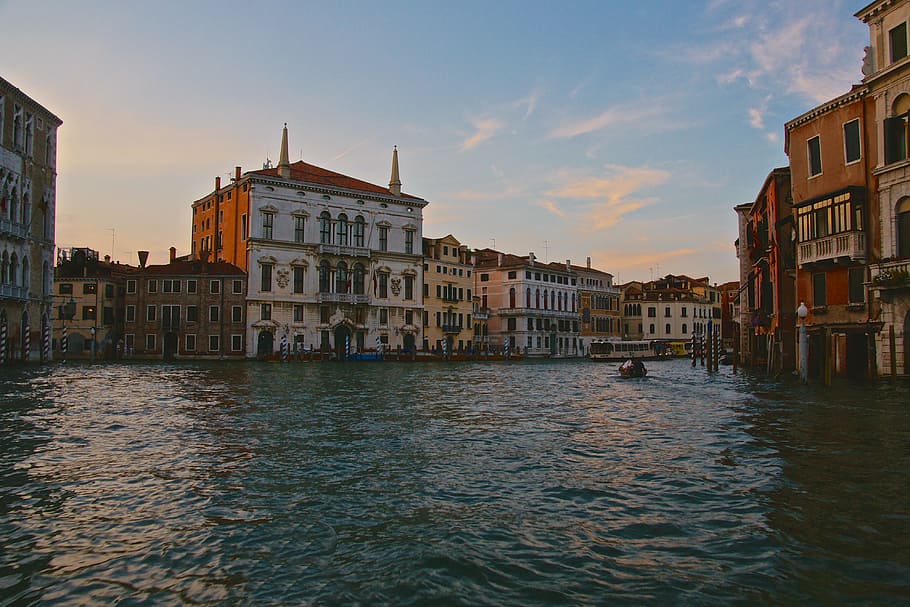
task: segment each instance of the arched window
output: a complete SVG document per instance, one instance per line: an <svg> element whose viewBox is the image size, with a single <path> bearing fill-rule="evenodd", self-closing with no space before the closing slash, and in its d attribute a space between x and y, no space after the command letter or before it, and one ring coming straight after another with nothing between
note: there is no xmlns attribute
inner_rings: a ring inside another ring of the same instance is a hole
<svg viewBox="0 0 910 607"><path fill-rule="evenodd" d="M18 285L18 278L19 266L17 254L13 253L10 259L10 283L13 287Z"/></svg>
<svg viewBox="0 0 910 607"><path fill-rule="evenodd" d="M364 247L365 227L365 219L359 215L355 217L354 224L354 240L353 245L359 247Z"/></svg>
<svg viewBox="0 0 910 607"><path fill-rule="evenodd" d="M322 260L319 265L319 293L330 293L330 268L328 260Z"/></svg>
<svg viewBox="0 0 910 607"><path fill-rule="evenodd" d="M325 244L331 243L332 232L331 231L331 216L328 211L324 211L319 215L320 231L320 243Z"/></svg>
<svg viewBox="0 0 910 607"><path fill-rule="evenodd" d="M555 290L551 292L550 297L550 305L551 309L555 310L556 309L555 298L556 294Z"/></svg>
<svg viewBox="0 0 910 607"><path fill-rule="evenodd" d="M336 293L348 293L348 277L347 264L342 261L338 263L336 271L336 287L335 289Z"/></svg>
<svg viewBox="0 0 910 607"><path fill-rule="evenodd" d="M20 223L19 209L19 205L18 192L16 188L13 188L10 194L10 199L9 203L10 207L10 221L14 223Z"/></svg>
<svg viewBox="0 0 910 607"><path fill-rule="evenodd" d="M21 275L21 281L20 285L25 288L28 289L30 285L30 269L28 257L24 257L22 262Z"/></svg>
<svg viewBox="0 0 910 607"><path fill-rule="evenodd" d="M548 304L549 299L548 296L548 291L544 290L543 294L543 298L544 308L545 310L549 309Z"/></svg>
<svg viewBox="0 0 910 607"><path fill-rule="evenodd" d="M563 298L561 293L557 293L557 307L558 311L562 311L563 307Z"/></svg>
<svg viewBox="0 0 910 607"><path fill-rule="evenodd" d="M527 308L531 308L531 293L530 288L526 288L526 306Z"/></svg>
<svg viewBox="0 0 910 607"><path fill-rule="evenodd" d="M31 207L30 196L27 192L23 197L22 210L22 223L28 225L31 221Z"/></svg>
<svg viewBox="0 0 910 607"><path fill-rule="evenodd" d="M536 288L535 293L535 308L540 309L540 290Z"/></svg>
<svg viewBox="0 0 910 607"><path fill-rule="evenodd" d="M516 292L514 287L511 287L509 293L509 307L511 308L515 308L516 306Z"/></svg>
<svg viewBox="0 0 910 607"><path fill-rule="evenodd" d="M337 236L336 243L345 247L348 243L348 219L346 214L343 213L338 215L337 224L337 231L336 229Z"/></svg>
<svg viewBox="0 0 910 607"><path fill-rule="evenodd" d="M51 291L52 286L48 262L44 260L42 268L42 295L47 296Z"/></svg>
<svg viewBox="0 0 910 607"><path fill-rule="evenodd" d="M9 284L9 259L8 255L6 251L4 251L0 260L0 284Z"/></svg>
<svg viewBox="0 0 910 607"><path fill-rule="evenodd" d="M364 295L364 280L365 274L364 267L361 263L354 264L353 273L353 294Z"/></svg>
<svg viewBox="0 0 910 607"><path fill-rule="evenodd" d="M896 209L897 247L896 253L899 258L910 258L910 198L904 198L898 205Z"/></svg>
<svg viewBox="0 0 910 607"><path fill-rule="evenodd" d="M652 334L652 336L655 332L655 326L653 323L649 325L649 334Z"/></svg>

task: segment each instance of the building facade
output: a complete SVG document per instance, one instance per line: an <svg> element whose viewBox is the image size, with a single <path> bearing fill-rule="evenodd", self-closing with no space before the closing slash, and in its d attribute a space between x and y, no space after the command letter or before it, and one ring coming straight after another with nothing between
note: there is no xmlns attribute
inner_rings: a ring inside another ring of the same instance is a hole
<svg viewBox="0 0 910 607"><path fill-rule="evenodd" d="M148 252L140 252L140 265L125 277L123 354L128 357L169 360L243 358L246 353L246 275L241 268L225 262L210 262L205 259L177 258L172 247L170 263L160 265L146 265Z"/></svg>
<svg viewBox="0 0 910 607"><path fill-rule="evenodd" d="M796 298L781 307L790 313L804 301L809 311L806 321L809 334L809 376L846 374L861 376L874 373L876 335L880 327L867 296L868 264L879 258L879 210L871 171L875 164L871 147L864 136L869 130L866 120L874 111L866 86L855 86L851 91L813 109L785 124L785 151L790 159L791 185L797 249Z"/></svg>
<svg viewBox="0 0 910 607"><path fill-rule="evenodd" d="M908 345L910 332L910 126L910 55L908 51L908 23L910 19L910 1L876 0L855 14L869 27L870 45L867 49L863 69L867 103L864 139L875 187L870 196L870 209L877 213L868 217L867 228L876 232L868 261L870 290L871 320L879 326L874 345L879 374L910 374L910 354Z"/></svg>
<svg viewBox="0 0 910 607"><path fill-rule="evenodd" d="M422 343L423 299L422 212L427 200L401 192L397 149L393 151L390 185L386 188L302 162L289 163L287 129L285 125L278 166L241 174L239 167L231 184L223 188L217 178L215 191L193 204L192 252L210 251L213 258L233 264L248 272L247 307L247 356L268 356L279 351L280 344L287 342L293 350L333 351L336 356L380 348L414 350Z"/></svg>
<svg viewBox="0 0 910 607"><path fill-rule="evenodd" d="M43 361L52 359L51 340L51 325L54 305L53 282L55 235L57 130L62 123L60 119L6 80L0 78L0 365L13 361Z"/></svg>
<svg viewBox="0 0 910 607"><path fill-rule="evenodd" d="M423 237L423 305L423 351L451 354L474 351L473 300L473 263L470 251L451 234L437 239Z"/></svg>
<svg viewBox="0 0 910 607"><path fill-rule="evenodd" d="M488 248L475 252L474 292L480 303L475 325L480 324L480 339L486 338L490 348L497 353L507 349L529 356L570 357L582 355L579 339L579 315L577 303L578 279L570 263L540 263L532 252L524 257L504 253Z"/></svg>
<svg viewBox="0 0 910 607"><path fill-rule="evenodd" d="M613 284L613 275L591 267L591 258L587 257L585 266L572 265L571 268L577 276L578 290L577 294L580 323L579 341L582 354L587 351L592 340L597 339L622 338L622 313L620 309L621 290Z"/></svg>
<svg viewBox="0 0 910 607"><path fill-rule="evenodd" d="M54 289L56 305L53 323L54 337L52 347L55 357L68 358L84 358L93 357L111 359L121 356L123 351L123 330L125 283L126 277L136 268L123 264L112 262L109 256L101 260L97 251L87 248L73 248L59 251L54 274ZM67 335L65 353L62 336Z"/></svg>

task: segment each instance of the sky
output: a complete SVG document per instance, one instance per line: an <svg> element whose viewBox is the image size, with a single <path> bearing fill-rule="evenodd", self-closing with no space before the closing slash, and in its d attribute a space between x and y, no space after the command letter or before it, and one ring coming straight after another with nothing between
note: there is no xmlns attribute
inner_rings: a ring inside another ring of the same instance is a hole
<svg viewBox="0 0 910 607"><path fill-rule="evenodd" d="M403 192L425 198L423 236L453 235L466 245L584 266L586 257L621 283L680 273L720 283L738 279L735 205L754 200L768 172L787 163L783 141L784 123L859 83L868 28L852 15L868 3L825 0L467 1L242 2L195 0L146 2L0 0L0 74L63 120L58 136L57 246L92 248L123 262L137 264L136 250L150 250L150 263L166 263L169 248L190 252L191 203L212 191L215 175L227 180L236 166L256 171L268 158L277 163L282 125L288 123L290 157L384 186L389 182L392 147L398 145Z"/></svg>

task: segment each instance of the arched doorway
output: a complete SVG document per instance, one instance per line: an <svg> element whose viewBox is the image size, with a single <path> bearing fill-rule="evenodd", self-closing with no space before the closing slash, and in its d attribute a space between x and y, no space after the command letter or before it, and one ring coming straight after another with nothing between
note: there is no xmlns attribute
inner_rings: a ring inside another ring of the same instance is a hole
<svg viewBox="0 0 910 607"><path fill-rule="evenodd" d="M414 334L410 333L406 333L404 336L404 349L406 353L411 353L416 351L416 342Z"/></svg>
<svg viewBox="0 0 910 607"><path fill-rule="evenodd" d="M334 335L334 352L335 350L337 360L342 360L346 359L351 337L351 331L346 325L340 324L335 328Z"/></svg>
<svg viewBox="0 0 910 607"><path fill-rule="evenodd" d="M274 336L270 330L261 330L258 336L257 349L257 356L261 358L271 355L274 351Z"/></svg>

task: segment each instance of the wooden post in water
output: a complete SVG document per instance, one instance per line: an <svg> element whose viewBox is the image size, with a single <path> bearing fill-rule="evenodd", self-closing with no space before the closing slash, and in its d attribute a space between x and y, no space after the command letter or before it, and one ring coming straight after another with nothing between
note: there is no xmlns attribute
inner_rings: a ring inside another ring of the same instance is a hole
<svg viewBox="0 0 910 607"><path fill-rule="evenodd" d="M831 385L832 376L833 356L832 334L830 327L826 327L823 332L824 366L824 385Z"/></svg>
<svg viewBox="0 0 910 607"><path fill-rule="evenodd" d="M705 348L706 352L707 364L707 371L709 372L713 369L712 362L713 331L713 325L711 320L707 324L707 330Z"/></svg>
<svg viewBox="0 0 910 607"><path fill-rule="evenodd" d="M715 329L715 345L714 368L715 372L719 371L719 363L722 339L721 331Z"/></svg>
<svg viewBox="0 0 910 607"><path fill-rule="evenodd" d="M893 381L897 374L897 367L896 344L894 329L893 323L889 327L889 337L890 359L890 368L891 380ZM906 343L906 335L905 337L905 345ZM905 355L906 357L906 350Z"/></svg>

